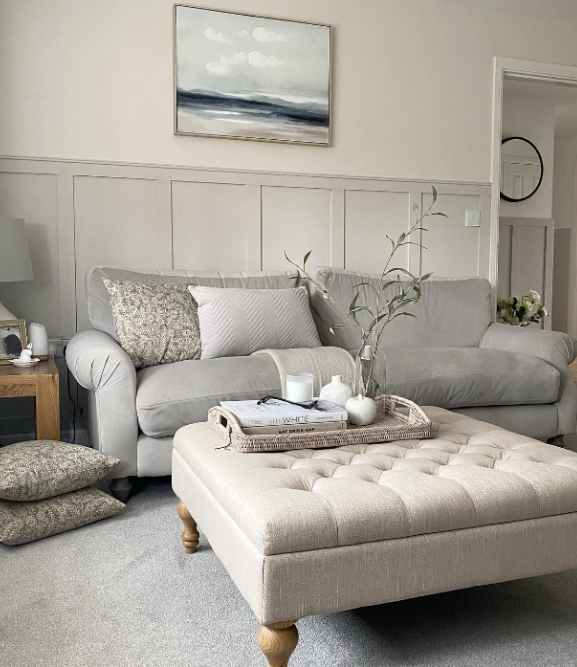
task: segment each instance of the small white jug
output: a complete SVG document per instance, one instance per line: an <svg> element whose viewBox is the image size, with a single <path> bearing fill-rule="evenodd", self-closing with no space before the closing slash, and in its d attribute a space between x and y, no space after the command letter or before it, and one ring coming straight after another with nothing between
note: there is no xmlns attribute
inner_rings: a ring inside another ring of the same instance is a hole
<svg viewBox="0 0 577 667"><path fill-rule="evenodd" d="M331 382L323 387L320 392L320 398L331 402L344 408L346 403L353 395L353 391L351 387L342 381L342 375L334 375Z"/></svg>

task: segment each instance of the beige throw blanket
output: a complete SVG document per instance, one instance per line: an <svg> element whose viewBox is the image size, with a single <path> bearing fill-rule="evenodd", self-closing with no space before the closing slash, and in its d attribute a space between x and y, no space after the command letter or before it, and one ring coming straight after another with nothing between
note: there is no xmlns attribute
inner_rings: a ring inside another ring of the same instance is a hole
<svg viewBox="0 0 577 667"><path fill-rule="evenodd" d="M314 376L313 393L315 397L319 396L320 389L331 381L332 375L341 375L344 383L353 386L354 370L354 359L346 350L336 347L321 347L317 348L305 348L278 350L270 349L258 351L252 354L269 354L277 366L281 380L282 394L286 398L286 375L307 372L312 372Z"/></svg>

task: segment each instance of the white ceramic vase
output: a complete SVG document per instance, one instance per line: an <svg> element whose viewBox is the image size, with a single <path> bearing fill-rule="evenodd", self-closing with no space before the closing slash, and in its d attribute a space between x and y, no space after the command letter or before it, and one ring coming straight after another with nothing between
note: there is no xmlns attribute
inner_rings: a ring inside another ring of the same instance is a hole
<svg viewBox="0 0 577 667"><path fill-rule="evenodd" d="M377 406L375 401L371 398L360 395L351 397L346 403L345 408L348 415L348 419L353 425L362 426L370 425L375 420L377 413Z"/></svg>
<svg viewBox="0 0 577 667"><path fill-rule="evenodd" d="M320 392L319 398L332 402L344 408L347 402L353 395L353 391L351 387L342 381L342 375L334 375L331 382L323 387Z"/></svg>

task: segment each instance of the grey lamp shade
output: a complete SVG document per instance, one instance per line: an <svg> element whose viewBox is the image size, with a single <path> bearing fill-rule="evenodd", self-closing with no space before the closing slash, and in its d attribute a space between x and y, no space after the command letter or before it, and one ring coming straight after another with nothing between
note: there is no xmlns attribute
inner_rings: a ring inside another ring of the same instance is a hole
<svg viewBox="0 0 577 667"><path fill-rule="evenodd" d="M25 221L22 219L10 218L0 216L0 282L10 282L31 280L33 276L31 261L25 226Z"/></svg>

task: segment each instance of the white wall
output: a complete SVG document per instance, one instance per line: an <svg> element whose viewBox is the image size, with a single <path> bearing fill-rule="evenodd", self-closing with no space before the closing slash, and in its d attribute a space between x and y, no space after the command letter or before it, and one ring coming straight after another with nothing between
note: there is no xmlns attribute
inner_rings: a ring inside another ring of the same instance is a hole
<svg viewBox="0 0 577 667"><path fill-rule="evenodd" d="M0 0L0 155L61 157L65 158L316 173L489 182L490 173L492 85L494 55L577 65L576 23L535 18L427 0L277 0L273 3L262 0L211 0L210 7L332 24L334 28L334 147L324 148L177 136L172 134L172 0Z"/></svg>
<svg viewBox="0 0 577 667"><path fill-rule="evenodd" d="M568 331L573 335L577 335L577 329L575 301L576 293L574 287L570 288L571 284L571 255L576 254L575 247L576 238L575 229L576 195L577 161L577 134L556 137L555 150L554 189L553 198L553 213L557 230L555 252L554 296L553 325L556 330Z"/></svg>
<svg viewBox="0 0 577 667"><path fill-rule="evenodd" d="M501 199L500 216L505 217L518 217L551 218L553 209L554 158L555 138L555 108L552 101L518 97L509 97L505 95L503 102L503 121L502 134L503 138L518 136L528 139L537 146L542 157L544 165L543 181L537 193L527 200L520 202L508 202Z"/></svg>
<svg viewBox="0 0 577 667"><path fill-rule="evenodd" d="M577 156L577 134L557 137L555 143L554 173L553 180L553 214L556 224L556 228L572 228L575 204L574 173Z"/></svg>
<svg viewBox="0 0 577 667"><path fill-rule="evenodd" d="M553 289L552 320L552 326L553 330L567 332L569 327L568 308L568 301L570 296L575 297L575 290L569 290L569 278L571 239L571 229L567 227L556 228L555 235Z"/></svg>

